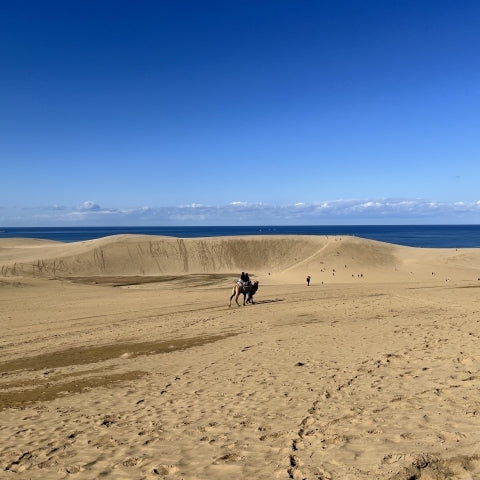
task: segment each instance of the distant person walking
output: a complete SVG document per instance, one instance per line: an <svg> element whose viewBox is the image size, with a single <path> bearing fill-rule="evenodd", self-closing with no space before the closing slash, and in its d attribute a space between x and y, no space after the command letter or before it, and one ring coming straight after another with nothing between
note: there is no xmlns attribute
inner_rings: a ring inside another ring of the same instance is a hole
<svg viewBox="0 0 480 480"><path fill-rule="evenodd" d="M308 287L310 284L311 277L309 276L308 275L306 279L307 285Z"/></svg>

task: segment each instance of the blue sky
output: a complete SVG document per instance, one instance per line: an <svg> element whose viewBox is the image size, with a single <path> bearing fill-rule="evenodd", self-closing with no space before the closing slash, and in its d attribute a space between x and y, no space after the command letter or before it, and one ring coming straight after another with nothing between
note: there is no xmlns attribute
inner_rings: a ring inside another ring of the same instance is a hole
<svg viewBox="0 0 480 480"><path fill-rule="evenodd" d="M221 1L23 0L0 3L0 163L1 167L0 226L127 225L480 223L480 56L480 2L441 0Z"/></svg>

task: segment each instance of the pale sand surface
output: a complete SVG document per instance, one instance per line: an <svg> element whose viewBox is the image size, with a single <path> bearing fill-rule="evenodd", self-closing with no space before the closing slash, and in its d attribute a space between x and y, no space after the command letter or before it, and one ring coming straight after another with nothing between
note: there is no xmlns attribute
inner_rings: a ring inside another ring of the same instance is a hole
<svg viewBox="0 0 480 480"><path fill-rule="evenodd" d="M22 239L0 240L0 479L247 479L480 479L480 249L415 249L348 237L241 237L180 240L166 237L117 236L74 244ZM261 283L253 305L228 307L232 284L243 269ZM313 279L309 288L304 281L308 273Z"/></svg>

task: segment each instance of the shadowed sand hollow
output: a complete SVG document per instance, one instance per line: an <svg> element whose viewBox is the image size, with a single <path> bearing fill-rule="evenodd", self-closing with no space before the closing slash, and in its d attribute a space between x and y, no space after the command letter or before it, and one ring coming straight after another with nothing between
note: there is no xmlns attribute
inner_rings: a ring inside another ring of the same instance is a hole
<svg viewBox="0 0 480 480"><path fill-rule="evenodd" d="M298 479L455 479L480 478L480 346L480 249L424 249L399 246L352 237L282 236L225 237L198 239L121 235L70 244L40 240L0 239L0 478L25 479L157 479L293 478ZM232 285L242 270L261 283L253 305L228 308ZM304 280L308 274L313 279L309 287Z"/></svg>

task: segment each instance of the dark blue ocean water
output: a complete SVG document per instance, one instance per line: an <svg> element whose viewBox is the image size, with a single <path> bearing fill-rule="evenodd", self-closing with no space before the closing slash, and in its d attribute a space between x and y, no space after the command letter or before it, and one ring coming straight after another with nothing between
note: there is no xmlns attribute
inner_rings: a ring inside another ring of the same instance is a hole
<svg viewBox="0 0 480 480"><path fill-rule="evenodd" d="M182 238L221 236L260 235L351 235L395 244L418 247L447 248L480 248L480 225L406 225L392 226L374 225L350 226L244 226L160 227L26 227L0 229L0 238L12 238L16 237L50 239L65 242L73 242L94 239L117 234L138 234L171 236Z"/></svg>

